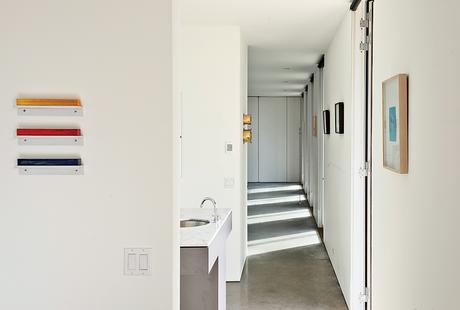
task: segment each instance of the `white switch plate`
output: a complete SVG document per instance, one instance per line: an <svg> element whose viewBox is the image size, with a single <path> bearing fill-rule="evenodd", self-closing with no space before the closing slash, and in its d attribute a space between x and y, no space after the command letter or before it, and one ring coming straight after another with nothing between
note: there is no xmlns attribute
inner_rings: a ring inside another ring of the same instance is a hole
<svg viewBox="0 0 460 310"><path fill-rule="evenodd" d="M127 276L140 276L144 275L146 276L151 275L152 265L151 266L152 258L152 248L124 248L124 274Z"/></svg>
<svg viewBox="0 0 460 310"><path fill-rule="evenodd" d="M225 145L225 152L228 153L234 152L233 151L233 143L231 142L226 142Z"/></svg>
<svg viewBox="0 0 460 310"><path fill-rule="evenodd" d="M234 187L234 184L235 182L233 177L227 177L225 178L224 179L224 188L226 189L230 189Z"/></svg>

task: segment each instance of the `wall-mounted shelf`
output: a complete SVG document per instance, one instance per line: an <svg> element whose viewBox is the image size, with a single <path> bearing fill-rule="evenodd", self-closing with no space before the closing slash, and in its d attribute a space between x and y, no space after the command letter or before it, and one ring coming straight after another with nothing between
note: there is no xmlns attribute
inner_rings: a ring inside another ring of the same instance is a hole
<svg viewBox="0 0 460 310"><path fill-rule="evenodd" d="M83 145L83 138L80 129L42 129L22 128L18 128L17 133L18 145Z"/></svg>
<svg viewBox="0 0 460 310"><path fill-rule="evenodd" d="M20 145L75 145L83 145L83 136L18 136L17 138L19 146Z"/></svg>
<svg viewBox="0 0 460 310"><path fill-rule="evenodd" d="M83 112L80 100L78 99L56 99L34 98L20 98L16 100L18 115L27 116L82 116Z"/></svg>
<svg viewBox="0 0 460 310"><path fill-rule="evenodd" d="M20 176L21 175L83 175L83 166L18 166Z"/></svg>
<svg viewBox="0 0 460 310"><path fill-rule="evenodd" d="M18 115L25 116L82 116L83 112L82 107L62 106L17 106L18 111Z"/></svg>
<svg viewBox="0 0 460 310"><path fill-rule="evenodd" d="M19 174L24 175L79 175L83 174L83 167L81 164L81 159L17 159L17 166L19 170Z"/></svg>

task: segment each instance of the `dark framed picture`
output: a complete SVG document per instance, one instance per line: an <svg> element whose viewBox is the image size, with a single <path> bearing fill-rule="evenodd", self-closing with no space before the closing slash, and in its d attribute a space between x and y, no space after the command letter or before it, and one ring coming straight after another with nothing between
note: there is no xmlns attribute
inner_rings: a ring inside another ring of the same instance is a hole
<svg viewBox="0 0 460 310"><path fill-rule="evenodd" d="M323 113L323 130L324 134L330 135L330 111L328 110L324 110Z"/></svg>
<svg viewBox="0 0 460 310"><path fill-rule="evenodd" d="M335 104L335 132L339 134L343 134L344 132L344 103L342 102L340 102Z"/></svg>

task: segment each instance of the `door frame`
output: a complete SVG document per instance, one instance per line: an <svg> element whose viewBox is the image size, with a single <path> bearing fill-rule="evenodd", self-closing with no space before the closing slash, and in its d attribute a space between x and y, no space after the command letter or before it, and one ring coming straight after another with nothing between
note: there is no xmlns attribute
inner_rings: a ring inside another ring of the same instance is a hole
<svg viewBox="0 0 460 310"><path fill-rule="evenodd" d="M367 102L366 107L366 117L367 121L366 136L366 161L368 164L368 171L366 179L366 277L367 297L366 310L372 309L372 237L372 177L373 151L372 147L373 143L372 139L373 135L373 87L374 83L373 74L373 49L374 27L374 0L366 0L366 13L368 14L369 22L366 32L369 39L369 47L366 53L366 98Z"/></svg>
<svg viewBox="0 0 460 310"><path fill-rule="evenodd" d="M372 20L373 0L354 1L352 6L353 14L351 27L353 35L352 44L353 98L352 159L352 204L353 208L352 217L352 250L351 273L351 291L350 310L371 310L371 300L372 270L371 266L372 258L371 225L372 221L371 212L371 195L372 131ZM367 19L368 23L361 24L361 19Z"/></svg>
<svg viewBox="0 0 460 310"><path fill-rule="evenodd" d="M325 151L324 134L322 133L324 126L323 122L324 100L324 91L323 68L319 66L315 73L315 78L314 83L318 83L317 88L318 86L318 112L317 116L318 122L317 128L318 134L317 136L318 140L317 146L318 150L318 172L317 177L318 181L317 196L317 225L319 228L323 228L324 210L325 188L325 183L326 179L325 174Z"/></svg>

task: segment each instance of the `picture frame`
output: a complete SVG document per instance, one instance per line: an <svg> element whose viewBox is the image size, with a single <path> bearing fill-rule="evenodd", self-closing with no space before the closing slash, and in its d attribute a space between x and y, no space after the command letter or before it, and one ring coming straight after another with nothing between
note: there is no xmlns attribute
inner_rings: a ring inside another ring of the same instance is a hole
<svg viewBox="0 0 460 310"><path fill-rule="evenodd" d="M335 133L340 134L344 134L344 102L339 102L335 104Z"/></svg>
<svg viewBox="0 0 460 310"><path fill-rule="evenodd" d="M399 74L389 79L382 82L382 107L383 159L383 166L387 169L400 174L408 174L408 74Z"/></svg>
<svg viewBox="0 0 460 310"><path fill-rule="evenodd" d="M325 135L329 135L330 133L330 111L328 110L324 110L323 113L323 131Z"/></svg>

